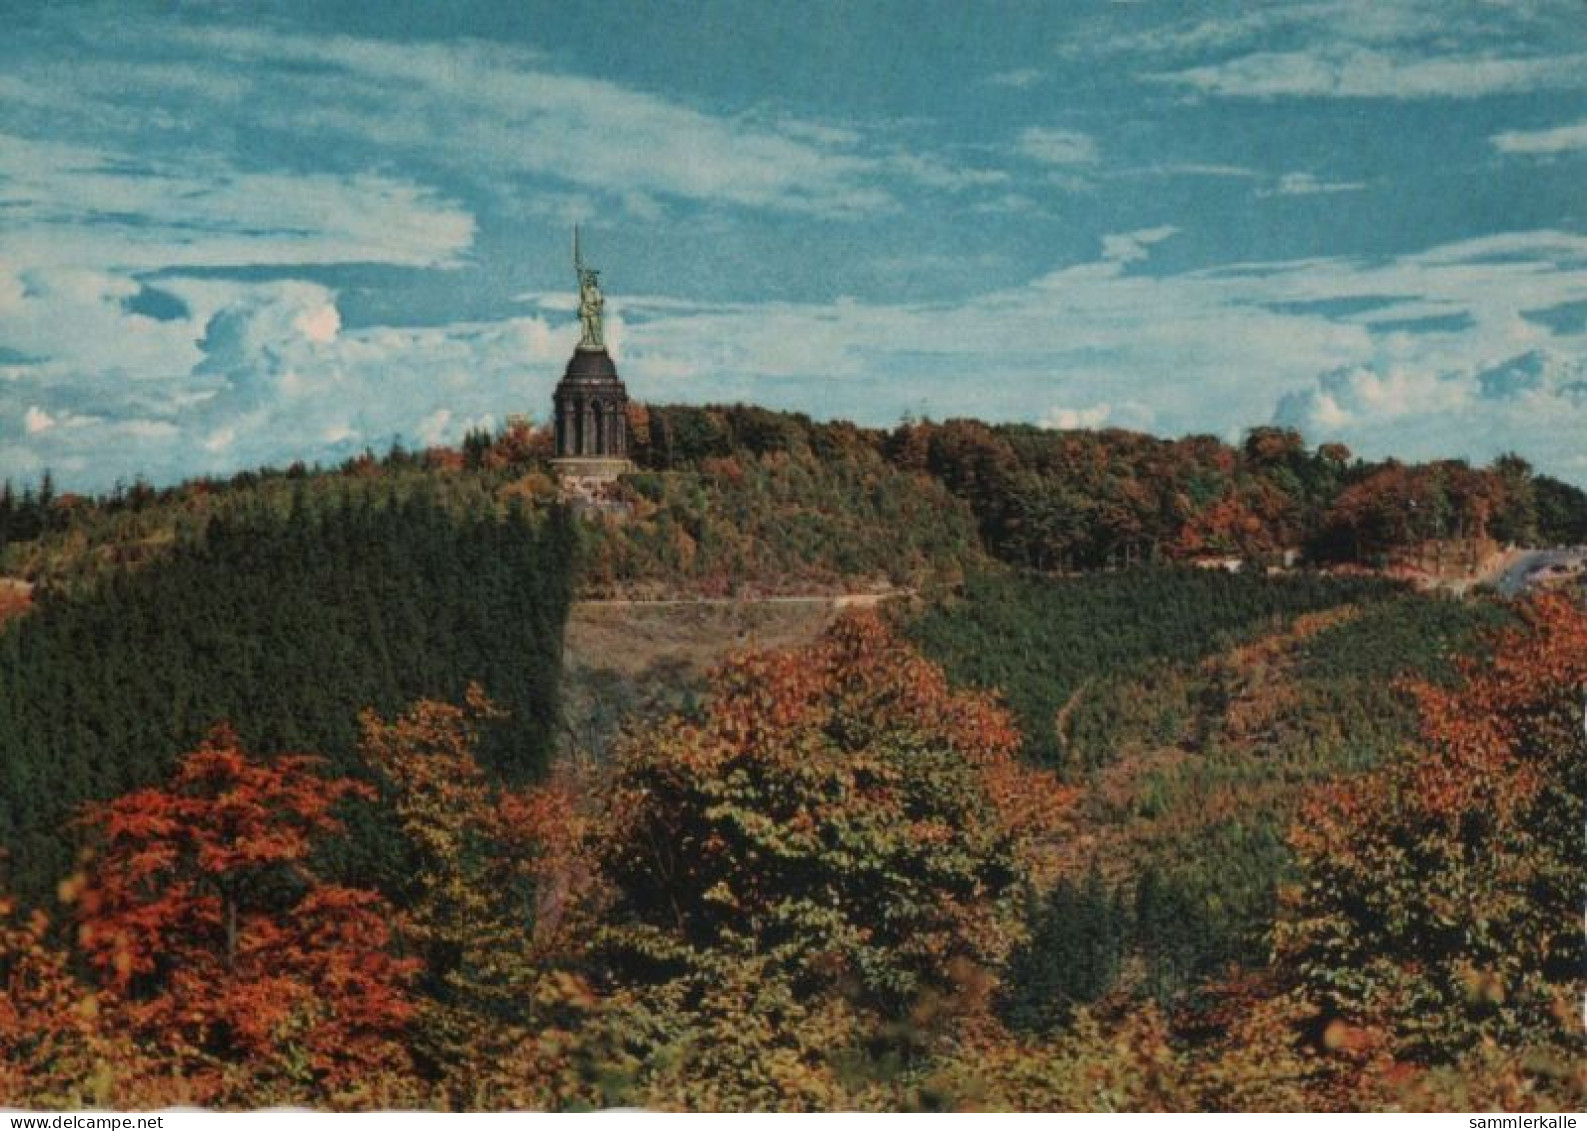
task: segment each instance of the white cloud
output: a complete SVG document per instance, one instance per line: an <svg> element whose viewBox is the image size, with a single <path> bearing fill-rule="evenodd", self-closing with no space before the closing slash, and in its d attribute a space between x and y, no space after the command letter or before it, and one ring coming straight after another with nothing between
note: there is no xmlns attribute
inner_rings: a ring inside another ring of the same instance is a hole
<svg viewBox="0 0 1587 1131"><path fill-rule="evenodd" d="M999 196L975 202L970 208L973 213L983 215L1008 215L1027 214L1040 210L1040 205L1033 198L1022 193L1005 193Z"/></svg>
<svg viewBox="0 0 1587 1131"><path fill-rule="evenodd" d="M1068 57L1107 57L1121 55L1181 55L1228 49L1265 34L1275 27L1307 21L1307 10L1316 5L1292 3L1279 10L1248 10L1232 15L1171 21L1141 30L1122 32L1115 29L1110 20L1100 19L1078 29L1057 46L1059 54Z"/></svg>
<svg viewBox="0 0 1587 1131"><path fill-rule="evenodd" d="M953 192L959 192L975 188L1001 185L1011 179L1006 171L958 163L937 156L909 153L895 153L885 159L886 165L891 169L923 186Z"/></svg>
<svg viewBox="0 0 1587 1131"><path fill-rule="evenodd" d="M0 206L7 214L7 257L16 267L141 268L182 265L231 266L372 262L411 266L454 265L473 240L474 218L422 186L378 175L243 173L221 165L166 164L112 149L0 135Z"/></svg>
<svg viewBox="0 0 1587 1131"><path fill-rule="evenodd" d="M1574 3L1494 3L1489 0L1286 0L1280 5L1202 5L1196 17L1163 19L1124 31L1108 16L1077 26L1060 46L1060 54L1081 58L1140 57L1148 69L1142 77L1212 95L1238 97L1462 98L1584 86L1580 10Z"/></svg>
<svg viewBox="0 0 1587 1131"><path fill-rule="evenodd" d="M963 191L1003 180L1004 174L900 143L897 128L806 120L778 110L693 105L611 80L597 62L594 78L554 69L540 53L477 40L412 41L161 23L129 17L118 32L137 62L103 50L91 58L20 61L15 73L0 78L0 98L58 123L65 112L90 136L145 136L153 129L170 138L219 106L230 132L272 131L302 139L305 147L369 146L444 163L454 176L517 194L525 176L552 182L536 186L517 207L577 218L616 205L638 217L660 219L670 201L689 201L846 218L894 208L901 190ZM391 239L434 239L433 224L370 220ZM154 95L170 122L126 107L128 89ZM268 183L236 177L238 195L269 202ZM199 168L193 175L213 189L230 181ZM96 170L107 176L140 163L120 160ZM326 178L333 213L342 218L334 199L341 178ZM424 198L389 203L428 207L446 203ZM152 61L175 54L194 61L180 64ZM180 190L160 194L180 205Z"/></svg>
<svg viewBox="0 0 1587 1131"><path fill-rule="evenodd" d="M323 344L333 341L341 327L341 321L339 312L334 304L328 303L313 310L306 311L293 320L293 327L301 332L307 340L314 343Z"/></svg>
<svg viewBox="0 0 1587 1131"><path fill-rule="evenodd" d="M1461 455L1483 462L1507 450L1519 451L1550 472L1581 480L1578 434L1587 424L1587 361L1550 350L1535 350L1485 364L1463 363L1441 369L1409 367L1394 363L1361 366L1329 372L1279 398L1274 421L1300 428L1317 439L1344 438L1362 455L1413 458Z"/></svg>
<svg viewBox="0 0 1587 1131"><path fill-rule="evenodd" d="M1587 149L1587 121L1574 124L1535 131L1506 131L1492 136L1490 140L1497 150L1504 153L1540 156L1557 154Z"/></svg>
<svg viewBox="0 0 1587 1131"><path fill-rule="evenodd" d="M1531 83L1572 86L1570 56L1561 57L1560 46L1581 44L1581 12L1573 0L1496 3L1491 0L1292 0L1262 6L1231 1L1196 5L1196 15L1176 19L1174 5L1159 6L1158 18L1142 27L1137 15L1145 6L1114 5L1099 17L1069 29L1058 49L1066 57L1110 60L1135 56L1159 76L1192 76L1191 86L1234 95L1450 96ZM1377 61L1386 57L1405 72L1403 83L1386 77ZM1475 73L1464 77L1450 73L1469 64Z"/></svg>
<svg viewBox="0 0 1587 1131"><path fill-rule="evenodd" d="M1098 261L1076 264L1018 286L948 305L633 306L625 371L636 395L659 399L748 399L884 423L906 412L942 416L967 414L1077 426L1106 424L1178 432L1216 431L1267 419L1283 401L1282 416L1306 426L1314 439L1337 438L1378 455L1487 457L1496 444L1515 448L1562 475L1587 426L1587 395L1561 391L1546 402L1519 393L1506 403L1497 426L1472 359L1490 367L1529 349L1553 350L1564 373L1587 353L1581 336L1555 335L1522 312L1587 300L1587 241L1564 232L1524 232L1446 245L1383 262L1331 259L1243 265L1174 275L1120 270L1170 232L1151 229L1112 237ZM1403 326L1428 317L1446 322L1437 333L1417 333Z"/></svg>
<svg viewBox="0 0 1587 1131"><path fill-rule="evenodd" d="M100 418L65 410L52 414L35 405L29 407L23 417L25 432L30 435L36 435L62 429L76 429L104 423Z"/></svg>
<svg viewBox="0 0 1587 1131"><path fill-rule="evenodd" d="M1419 55L1410 50L1386 50L1350 45L1329 45L1317 48L1291 51L1258 51L1221 62L1146 76L1154 81L1183 86L1206 94L1230 97L1315 97L1411 99L1426 98L1470 98L1553 89L1587 88L1587 54L1524 57L1452 54L1440 57Z"/></svg>
<svg viewBox="0 0 1587 1131"><path fill-rule="evenodd" d="M1282 175L1272 189L1261 190L1257 195L1266 196L1300 196L1359 191L1366 187L1365 182L1331 182L1321 180L1311 173L1295 172Z"/></svg>
<svg viewBox="0 0 1587 1131"><path fill-rule="evenodd" d="M1035 68L1018 68L996 72L987 76L984 81L989 85L1015 89L1024 89L1034 86L1043 80L1045 72Z"/></svg>
<svg viewBox="0 0 1587 1131"><path fill-rule="evenodd" d="M539 406L577 334L570 319L553 328L537 317L420 328L343 328L333 292L320 285L294 281L255 282L170 278L161 283L183 301L188 316L163 323L128 313L117 299L114 277L77 272L60 279L34 272L44 286L75 295L61 325L49 330L54 299L42 292L28 298L16 322L0 316L0 341L21 340L12 329L31 328L28 346L43 345L51 358L0 389L0 477L32 474L47 465L79 485L98 488L141 472L160 482L201 472L226 472L262 463L341 460L368 443L381 448L399 435L414 439L452 438L457 420ZM116 363L135 326L145 333L135 368Z"/></svg>
<svg viewBox="0 0 1587 1131"><path fill-rule="evenodd" d="M629 194L632 202L658 196L831 215L853 215L891 206L893 198L884 182L889 166L883 155L861 153L857 132L816 123L715 115L610 81L552 72L537 55L474 41L400 44L384 40L209 29L181 33L189 48L250 64L310 64L314 72L271 71L271 81L300 94L319 110L302 120L273 122L311 135L354 135L364 142L440 154L494 171L530 173L576 184L605 196ZM261 107L261 119L271 124L271 110Z"/></svg>
<svg viewBox="0 0 1587 1131"><path fill-rule="evenodd" d="M453 414L449 409L438 409L424 417L417 426L417 434L422 443L428 446L442 444L449 436L449 427Z"/></svg>
<svg viewBox="0 0 1587 1131"><path fill-rule="evenodd" d="M1079 409L1054 406L1039 422L1042 427L1060 430L1095 429L1102 427L1112 415L1112 407L1106 403L1102 403Z"/></svg>
<svg viewBox="0 0 1587 1131"><path fill-rule="evenodd" d="M1469 388L1462 381L1431 372L1394 366L1384 370L1363 366L1333 371L1318 377L1316 387L1298 396L1290 394L1281 400L1280 419L1286 422L1329 431L1349 428L1359 423L1383 424L1417 413L1430 416L1463 410L1470 403Z"/></svg>
<svg viewBox="0 0 1587 1131"><path fill-rule="evenodd" d="M104 430L111 435L119 435L145 441L167 442L177 437L181 431L173 422L162 420L131 419L107 423Z"/></svg>
<svg viewBox="0 0 1587 1131"><path fill-rule="evenodd" d="M1140 170L1140 174L1159 176L1188 176L1214 178L1242 179L1255 178L1261 175L1258 171L1249 167L1224 164L1209 164L1192 162L1157 165Z"/></svg>
<svg viewBox="0 0 1587 1131"><path fill-rule="evenodd" d="M1091 137L1081 132L1067 129L1035 126L1022 129L1016 138L1016 148L1021 155L1043 164L1055 166L1084 166L1094 164L1098 158L1097 146Z"/></svg>
<svg viewBox="0 0 1587 1131"><path fill-rule="evenodd" d="M1587 236L1556 230L1547 229L1519 232L1511 232L1463 240L1441 246L1407 257L1408 263L1433 266L1492 263L1509 264L1524 271L1529 260L1539 269L1556 268L1587 269Z"/></svg>
<svg viewBox="0 0 1587 1131"><path fill-rule="evenodd" d="M1165 225L1153 228L1126 233L1104 235L1102 243L1102 258L1106 261L1122 264L1141 261L1148 257L1150 247L1167 239L1178 233L1179 228Z"/></svg>

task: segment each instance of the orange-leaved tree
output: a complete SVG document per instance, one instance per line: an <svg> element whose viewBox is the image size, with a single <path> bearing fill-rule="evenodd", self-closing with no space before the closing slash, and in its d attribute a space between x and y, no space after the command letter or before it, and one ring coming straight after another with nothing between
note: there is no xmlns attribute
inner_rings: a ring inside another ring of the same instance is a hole
<svg viewBox="0 0 1587 1131"><path fill-rule="evenodd" d="M292 1102L332 1105L388 1102L410 1069L403 1039L412 1011L409 989L418 964L392 951L392 908L378 894L325 882L309 868L316 844L343 829L335 811L342 800L370 792L351 780L326 778L312 756L255 759L242 749L234 732L222 725L181 761L166 786L140 790L90 809L84 819L101 842L77 893L80 941L116 1023L161 1061L160 1069L181 1080L185 1093L171 1098L226 1105Z"/></svg>
<svg viewBox="0 0 1587 1131"><path fill-rule="evenodd" d="M1321 1010L1319 1033L1344 1062L1376 1064L1407 1078L1426 1066L1501 1062L1500 1054L1525 1052L1534 1077L1503 1093L1530 1105L1582 1092L1584 1045L1576 1010L1584 992L1584 943L1580 919L1587 862L1581 831L1587 807L1587 753L1582 714L1587 685L1587 612L1571 597L1556 593L1522 605L1521 624L1496 635L1488 660L1468 662L1457 687L1419 686L1421 747L1360 779L1323 790L1302 816L1292 835L1304 883L1288 893L1277 936L1277 958Z"/></svg>

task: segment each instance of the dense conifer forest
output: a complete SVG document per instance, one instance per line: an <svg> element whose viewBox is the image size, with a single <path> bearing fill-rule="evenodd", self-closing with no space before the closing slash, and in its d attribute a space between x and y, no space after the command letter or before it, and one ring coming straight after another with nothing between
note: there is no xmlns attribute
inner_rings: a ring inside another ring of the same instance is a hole
<svg viewBox="0 0 1587 1131"><path fill-rule="evenodd" d="M263 506L209 518L150 567L109 572L93 585L44 595L32 612L0 634L0 841L10 850L8 884L36 900L71 868L73 816L84 801L106 799L154 783L215 724L228 721L254 749L317 752L344 770L352 757L360 709L390 711L419 697L454 698L476 680L510 712L486 757L509 780L524 780L543 771L555 723L561 633L571 593L571 525L560 508L533 519L525 511L458 513L420 490L404 496L368 490L322 493L317 499L300 489L281 514Z"/></svg>
<svg viewBox="0 0 1587 1131"><path fill-rule="evenodd" d="M1030 758L1069 772L1096 767L1099 751L1072 750L1075 712L1083 703L1109 697L1109 689L1120 681L1138 679L1149 665L1168 671L1223 650L1300 614L1356 602L1380 601L1404 590L1393 582L1369 578L1335 578L1313 573L1268 578L1213 570L1163 568L1055 579L1035 575L979 574L968 581L958 599L937 604L911 625L911 636L959 682L1000 690L1021 722ZM1118 728L1092 716L1085 722L1111 732Z"/></svg>

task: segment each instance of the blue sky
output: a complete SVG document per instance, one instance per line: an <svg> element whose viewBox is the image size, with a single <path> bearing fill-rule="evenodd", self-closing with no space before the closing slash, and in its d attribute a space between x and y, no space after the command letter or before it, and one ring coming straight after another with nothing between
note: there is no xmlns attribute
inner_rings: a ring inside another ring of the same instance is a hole
<svg viewBox="0 0 1587 1131"><path fill-rule="evenodd" d="M1587 7L1581 0L1288 0L1282 3L1186 2L499 3L495 2L0 3L0 479L33 480L47 467L73 489L347 455L370 445L443 443L522 410L544 419L553 385L577 335L568 230L578 219L608 291L609 336L632 395L654 401L745 400L886 426L909 414L1237 436L1244 427L1277 421L1372 456L1489 458L1514 448L1547 472L1587 485Z"/></svg>

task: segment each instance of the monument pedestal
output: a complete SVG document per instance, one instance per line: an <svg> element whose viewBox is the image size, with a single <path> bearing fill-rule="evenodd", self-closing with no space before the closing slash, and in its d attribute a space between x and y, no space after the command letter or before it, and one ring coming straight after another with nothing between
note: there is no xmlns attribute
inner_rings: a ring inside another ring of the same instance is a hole
<svg viewBox="0 0 1587 1131"><path fill-rule="evenodd" d="M633 462L626 458L611 456L572 456L553 459L550 466L562 481L577 480L594 485L614 482L622 475L632 473L635 469Z"/></svg>
<svg viewBox="0 0 1587 1131"><path fill-rule="evenodd" d="M636 470L632 461L617 457L567 457L553 460L551 466L557 477L560 498L577 514L588 516L607 516L622 522L631 514L632 507L617 488L619 477Z"/></svg>
<svg viewBox="0 0 1587 1131"><path fill-rule="evenodd" d="M604 347L578 346L554 392L556 464L560 473L613 477L627 469L627 394L608 351Z"/></svg>

